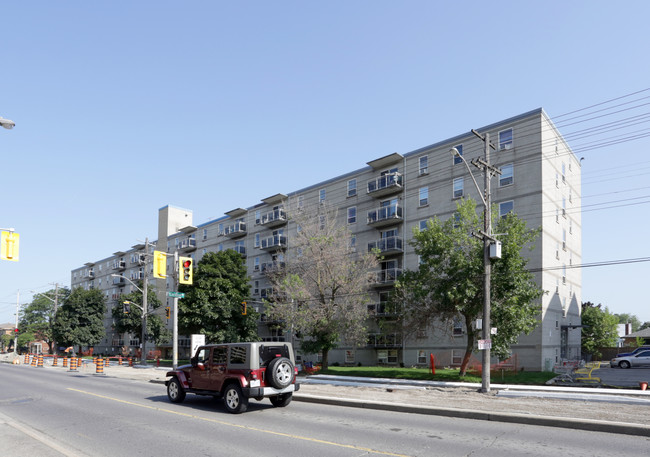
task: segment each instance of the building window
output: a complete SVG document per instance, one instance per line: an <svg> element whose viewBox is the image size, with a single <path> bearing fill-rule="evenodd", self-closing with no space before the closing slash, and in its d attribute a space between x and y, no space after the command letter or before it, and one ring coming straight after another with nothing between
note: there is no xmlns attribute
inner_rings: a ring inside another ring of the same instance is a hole
<svg viewBox="0 0 650 457"><path fill-rule="evenodd" d="M564 162L562 162L561 167L562 182L565 183L566 181L566 166Z"/></svg>
<svg viewBox="0 0 650 457"><path fill-rule="evenodd" d="M348 181L347 188L347 193L348 197L356 196L357 192L357 184L356 179L352 179Z"/></svg>
<svg viewBox="0 0 650 457"><path fill-rule="evenodd" d="M347 211L347 220L348 224L352 224L356 223L356 207L349 207Z"/></svg>
<svg viewBox="0 0 650 457"><path fill-rule="evenodd" d="M424 155L426 156L421 156L419 159L419 175L423 175L428 173L428 156Z"/></svg>
<svg viewBox="0 0 650 457"><path fill-rule="evenodd" d="M260 269L260 261L259 257L255 257L254 260L254 271L259 271Z"/></svg>
<svg viewBox="0 0 650 457"><path fill-rule="evenodd" d="M261 220L261 210L256 210L255 215L255 224L258 225L260 224Z"/></svg>
<svg viewBox="0 0 650 457"><path fill-rule="evenodd" d="M206 240L207 238L207 229L204 228L203 231L203 240Z"/></svg>
<svg viewBox="0 0 650 457"><path fill-rule="evenodd" d="M354 234L350 236L350 250L354 252L355 250L356 252L356 234L355 236Z"/></svg>
<svg viewBox="0 0 650 457"><path fill-rule="evenodd" d="M499 141L499 150L507 150L513 148L513 132L512 128L501 131L498 135Z"/></svg>
<svg viewBox="0 0 650 457"><path fill-rule="evenodd" d="M499 180L499 184L501 187L513 184L514 180L514 174L513 176L514 169L513 164L508 164L501 167L501 174Z"/></svg>
<svg viewBox="0 0 650 457"><path fill-rule="evenodd" d="M427 360L426 351L424 350L418 350L417 357L417 364L421 365L426 364L427 364Z"/></svg>
<svg viewBox="0 0 650 457"><path fill-rule="evenodd" d="M461 319L459 318L455 318L453 322L453 335L456 336L462 336L463 334L463 323Z"/></svg>
<svg viewBox="0 0 650 457"><path fill-rule="evenodd" d="M423 187L419 189L419 205L420 207L429 205L428 204L428 187Z"/></svg>
<svg viewBox="0 0 650 457"><path fill-rule="evenodd" d="M219 252L223 251L223 243L219 243L221 244L218 244L217 248L217 252Z"/></svg>
<svg viewBox="0 0 650 457"><path fill-rule="evenodd" d="M504 218L506 217L508 213L512 212L514 209L514 203L512 200L510 201L503 202L499 204L499 216L500 218Z"/></svg>
<svg viewBox="0 0 650 457"><path fill-rule="evenodd" d="M460 198L463 196L464 184L464 178L460 177L462 178L455 178L453 181L453 198Z"/></svg>
<svg viewBox="0 0 650 457"><path fill-rule="evenodd" d="M454 155L453 159L453 163L454 165L459 164L463 162L462 155L463 157L463 145L461 144L454 147L458 152L458 155Z"/></svg>
<svg viewBox="0 0 650 457"><path fill-rule="evenodd" d="M258 233L255 234L254 243L254 247L259 248L260 246L260 234Z"/></svg>
<svg viewBox="0 0 650 457"><path fill-rule="evenodd" d="M326 199L326 191L325 189L321 189L319 192L319 203L323 203Z"/></svg>
<svg viewBox="0 0 650 457"><path fill-rule="evenodd" d="M302 210L304 205L304 197L305 196L301 195L299 196L298 197L297 204L297 208L298 210Z"/></svg>

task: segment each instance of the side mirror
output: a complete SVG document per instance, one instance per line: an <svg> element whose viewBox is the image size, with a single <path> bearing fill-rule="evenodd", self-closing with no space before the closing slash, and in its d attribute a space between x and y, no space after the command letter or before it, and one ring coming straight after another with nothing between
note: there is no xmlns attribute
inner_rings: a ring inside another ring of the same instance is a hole
<svg viewBox="0 0 650 457"><path fill-rule="evenodd" d="M192 366L195 367L197 366L198 362L198 358L199 357L195 356L190 359L190 361Z"/></svg>

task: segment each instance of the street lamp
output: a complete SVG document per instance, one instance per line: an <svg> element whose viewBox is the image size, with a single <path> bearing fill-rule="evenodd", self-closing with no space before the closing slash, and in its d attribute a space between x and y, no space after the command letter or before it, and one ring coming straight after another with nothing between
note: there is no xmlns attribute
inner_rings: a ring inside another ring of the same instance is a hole
<svg viewBox="0 0 650 457"><path fill-rule="evenodd" d="M1 126L6 129L11 129L15 126L15 122L11 120L7 119L4 118L0 116L0 126Z"/></svg>
<svg viewBox="0 0 650 457"><path fill-rule="evenodd" d="M474 130L471 131L485 143L485 160L477 159L473 160L472 164L484 171L484 190L480 189L467 162L460 152L455 148L450 149L450 153L455 157L459 157L466 167L475 185L484 206L484 231L475 236L482 239L484 244L484 298L482 328L483 349L482 366L482 383L481 392L486 393L490 391L491 331L491 267L490 244L497 241L492 234L491 215L491 196L490 183L492 174L500 174L500 170L490 165L490 147L494 147L490 142L488 133L483 136Z"/></svg>
<svg viewBox="0 0 650 457"><path fill-rule="evenodd" d="M126 280L130 283L138 290L142 293L143 299L143 306L141 307L134 303L128 302L141 309L142 313L141 346L141 363L146 366L146 329L147 325L148 303L147 288L148 290L148 279L146 273L146 269L145 267L143 278L143 289L140 289L133 281L126 277L122 275L116 274L111 274L112 277L116 277L121 278Z"/></svg>

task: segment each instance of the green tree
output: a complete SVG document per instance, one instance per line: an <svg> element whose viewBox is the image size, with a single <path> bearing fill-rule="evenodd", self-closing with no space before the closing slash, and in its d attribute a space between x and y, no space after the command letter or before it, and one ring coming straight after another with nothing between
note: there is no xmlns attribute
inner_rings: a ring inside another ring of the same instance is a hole
<svg viewBox="0 0 650 457"><path fill-rule="evenodd" d="M3 351L13 347L14 336L10 334L3 334L0 338L0 343L1 341L0 347L1 347Z"/></svg>
<svg viewBox="0 0 650 457"><path fill-rule="evenodd" d="M57 312L54 327L54 338L60 344L66 346L92 346L100 342L105 334L103 319L106 311L105 298L104 294L98 289L85 290L79 287L71 292Z"/></svg>
<svg viewBox="0 0 650 457"><path fill-rule="evenodd" d="M34 339L43 341L48 344L50 353L54 353L54 329L55 301L62 304L69 295L71 290L65 288L55 290L51 290L47 292L34 295L32 302L24 307L20 312L19 328L34 335ZM58 292L58 298L55 296Z"/></svg>
<svg viewBox="0 0 650 457"><path fill-rule="evenodd" d="M193 276L193 285L180 285L178 290L185 293L185 298L179 300L179 331L184 334L204 334L207 341L214 343L256 341L259 337L257 331L257 314L248 306L247 314L243 316L241 303L249 299L250 291L246 267L242 256L233 250L227 250L216 253L207 252L196 265Z"/></svg>
<svg viewBox="0 0 650 457"><path fill-rule="evenodd" d="M638 330L643 330L647 328L650 328L650 321L644 321L640 326Z"/></svg>
<svg viewBox="0 0 650 457"><path fill-rule="evenodd" d="M626 324L628 323L632 324L632 332L635 332L639 330L641 326L641 323L637 316L629 313L618 313L613 315L617 317L619 324Z"/></svg>
<svg viewBox="0 0 650 457"><path fill-rule="evenodd" d="M352 236L346 224L340 224L336 210L320 204L318 210L297 212L291 218L301 228L292 239L292 249L286 257L284 267L272 269L268 275L274 292L266 309L269 316L284 323L286 328L301 336L301 348L304 353L311 354L322 352L322 366L328 368L328 353L342 341L351 344L362 344L367 342L367 327L369 294L368 289L372 276L376 277L378 261L375 253L357 252L351 249Z"/></svg>
<svg viewBox="0 0 650 457"><path fill-rule="evenodd" d="M161 307L162 303L155 294L155 290L149 285L147 296L149 314L147 316L146 334L148 335L147 341L153 341L157 344L161 344L166 342L170 339L171 333L167 330L163 319L154 311ZM115 330L119 333L129 333L136 336L141 336L142 326L142 313L141 309L135 306L130 306L130 313L124 313L121 305L112 307L111 313L115 323ZM121 302L128 301L132 302L141 307L143 302L143 293L136 289L133 293L121 296ZM137 286L143 288L142 280Z"/></svg>
<svg viewBox="0 0 650 457"><path fill-rule="evenodd" d="M608 347L615 347L618 339L617 327L619 320L617 316L610 313L606 306L603 310L601 303L597 306L590 302L584 302L582 305L582 314L581 318L582 322L581 343L583 353L590 354L597 359L603 356L599 348Z"/></svg>
<svg viewBox="0 0 650 457"><path fill-rule="evenodd" d="M476 349L480 331L475 326L476 320L481 317L484 304L483 283L483 242L471 234L480 232L483 228L482 218L477 214L475 202L468 199L459 202L455 216L443 222L436 218L429 220L425 230L414 230L414 237L410 242L421 260L418 270L405 272L398 280L391 300L393 306L400 316L398 323L402 331L409 335L428 328L448 333L455 323L462 323L467 333L466 350L461 366L461 375L465 375L472 354ZM510 346L515 343L520 335L530 333L538 323L540 308L539 300L544 293L535 282L533 274L526 270L528 260L521 254L525 247L533 248L532 244L539 232L526 229L526 223L511 212L506 217L493 220L494 232L506 234L498 237L502 242L502 258L492 262L491 292L491 324L499 330L492 338L492 353L499 358L507 358L510 353Z"/></svg>

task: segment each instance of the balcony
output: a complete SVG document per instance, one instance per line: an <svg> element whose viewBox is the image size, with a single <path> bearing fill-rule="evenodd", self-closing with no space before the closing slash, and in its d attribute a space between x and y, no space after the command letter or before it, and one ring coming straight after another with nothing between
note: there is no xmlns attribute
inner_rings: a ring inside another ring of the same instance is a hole
<svg viewBox="0 0 650 457"><path fill-rule="evenodd" d="M260 272L267 274L273 271L276 271L285 267L285 262L281 261L274 261L270 262L266 262L261 264Z"/></svg>
<svg viewBox="0 0 650 457"><path fill-rule="evenodd" d="M265 227L270 228L281 226L287 223L287 215L284 209L277 209L262 215L259 224Z"/></svg>
<svg viewBox="0 0 650 457"><path fill-rule="evenodd" d="M122 270L126 269L126 262L123 260L119 260L121 261L115 261L113 264L113 270Z"/></svg>
<svg viewBox="0 0 650 457"><path fill-rule="evenodd" d="M389 268L375 272L377 273L375 286L379 286L390 285L394 283L402 274L402 268Z"/></svg>
<svg viewBox="0 0 650 457"><path fill-rule="evenodd" d="M399 333L386 334L376 333L372 333L368 335L368 346L378 348L400 348L402 345L402 337Z"/></svg>
<svg viewBox="0 0 650 457"><path fill-rule="evenodd" d="M261 249L269 251L279 250L282 249L286 249L287 245L287 237L284 235L276 235L262 239L260 245Z"/></svg>
<svg viewBox="0 0 650 457"><path fill-rule="evenodd" d="M367 193L372 196L377 198L399 192L403 190L403 177L400 173L396 172L383 175L378 178L367 181Z"/></svg>
<svg viewBox="0 0 650 457"><path fill-rule="evenodd" d="M84 279L94 279L95 277L95 272L91 270L87 272L85 276L84 274Z"/></svg>
<svg viewBox="0 0 650 457"><path fill-rule="evenodd" d="M247 231L246 222L237 222L233 224L225 227L223 235L232 238L236 238L241 237L246 235Z"/></svg>
<svg viewBox="0 0 650 457"><path fill-rule="evenodd" d="M374 317L380 317L395 316L398 314L397 310L389 309L387 302L380 302L376 303L367 305L369 314L376 316Z"/></svg>
<svg viewBox="0 0 650 457"><path fill-rule="evenodd" d="M127 282L125 278L120 277L117 277L113 278L112 284L116 286L121 286L119 287L125 286Z"/></svg>
<svg viewBox="0 0 650 457"><path fill-rule="evenodd" d="M399 237L393 236L380 239L376 241L368 243L368 251L370 252L376 249L383 255L399 254L403 252L403 240Z"/></svg>
<svg viewBox="0 0 650 457"><path fill-rule="evenodd" d="M375 228L403 222L403 208L395 204L383 207L367 213L367 224Z"/></svg>
<svg viewBox="0 0 650 457"><path fill-rule="evenodd" d="M188 239L181 240L178 245L178 249L182 251L187 251L185 252L196 250L196 239L194 238L186 238Z"/></svg>

